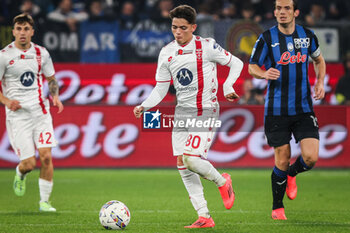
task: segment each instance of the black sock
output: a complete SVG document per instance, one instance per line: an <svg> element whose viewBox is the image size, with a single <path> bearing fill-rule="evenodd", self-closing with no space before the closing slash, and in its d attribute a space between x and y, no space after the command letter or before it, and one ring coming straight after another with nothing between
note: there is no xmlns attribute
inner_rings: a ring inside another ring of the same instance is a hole
<svg viewBox="0 0 350 233"><path fill-rule="evenodd" d="M312 167L307 166L304 161L301 155L296 159L295 163L290 166L288 171L288 175L293 177L297 175L299 173L312 169Z"/></svg>
<svg viewBox="0 0 350 233"><path fill-rule="evenodd" d="M283 198L285 193L287 181L287 171L283 171L279 169L276 167L274 167L271 177L272 186L273 202L273 210L284 207L283 204Z"/></svg>

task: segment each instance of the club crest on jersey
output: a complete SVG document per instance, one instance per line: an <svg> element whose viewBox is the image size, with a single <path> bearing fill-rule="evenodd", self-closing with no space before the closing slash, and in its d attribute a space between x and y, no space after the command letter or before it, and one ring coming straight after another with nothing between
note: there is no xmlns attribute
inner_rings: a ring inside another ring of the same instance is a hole
<svg viewBox="0 0 350 233"><path fill-rule="evenodd" d="M293 43L289 42L287 45L288 50L292 52L294 49Z"/></svg>
<svg viewBox="0 0 350 233"><path fill-rule="evenodd" d="M35 77L33 72L28 71L28 72L23 73L20 78L20 80L23 86L29 87L30 86L33 84Z"/></svg>
<svg viewBox="0 0 350 233"><path fill-rule="evenodd" d="M296 49L303 48L309 48L310 44L310 38L298 38L294 39L294 44Z"/></svg>
<svg viewBox="0 0 350 233"><path fill-rule="evenodd" d="M189 85L192 81L193 79L193 75L191 71L185 68L182 68L177 74L177 76L176 76L178 80L181 85L185 86Z"/></svg>

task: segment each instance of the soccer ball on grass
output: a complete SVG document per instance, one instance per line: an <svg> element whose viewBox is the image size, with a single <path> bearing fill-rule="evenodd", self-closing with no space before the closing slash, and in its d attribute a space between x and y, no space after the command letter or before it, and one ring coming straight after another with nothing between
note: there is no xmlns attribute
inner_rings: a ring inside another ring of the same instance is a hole
<svg viewBox="0 0 350 233"><path fill-rule="evenodd" d="M112 200L103 205L99 213L99 218L100 222L105 229L123 229L129 224L131 216L128 208L125 204L121 202L116 200Z"/></svg>

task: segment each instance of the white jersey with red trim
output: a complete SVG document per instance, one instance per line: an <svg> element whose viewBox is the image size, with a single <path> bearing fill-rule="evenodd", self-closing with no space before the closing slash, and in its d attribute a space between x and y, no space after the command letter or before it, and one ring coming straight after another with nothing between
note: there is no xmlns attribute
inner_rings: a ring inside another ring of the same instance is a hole
<svg viewBox="0 0 350 233"><path fill-rule="evenodd" d="M0 52L0 80L2 84L2 91L4 96L10 99L19 101L22 108L14 112L6 108L6 113L7 117L24 118L28 117L28 112L32 117L38 114L46 114L49 109L49 101L43 96L42 83L42 75L48 77L53 76L55 72L51 58L47 50L44 48L33 43L31 43L31 47L27 50L21 50L15 47L14 42L11 43Z"/></svg>
<svg viewBox="0 0 350 233"><path fill-rule="evenodd" d="M177 106L187 108L197 108L199 114L205 108L209 108L213 106L213 103L217 104L217 98L216 96L218 87L217 74L217 68L216 63L223 65L227 65L232 60L232 54L222 48L211 38L202 38L198 36L193 36L192 40L184 46L179 45L175 40L164 47L162 49L159 56L156 77L156 82L167 82L173 80L174 86L176 90L177 100Z"/></svg>

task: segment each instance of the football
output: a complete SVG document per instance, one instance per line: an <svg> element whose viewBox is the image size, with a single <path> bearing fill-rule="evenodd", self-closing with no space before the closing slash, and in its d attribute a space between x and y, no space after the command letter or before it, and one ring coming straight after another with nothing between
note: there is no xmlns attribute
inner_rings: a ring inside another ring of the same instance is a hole
<svg viewBox="0 0 350 233"><path fill-rule="evenodd" d="M105 229L110 229L108 230L114 229L116 230L123 229L129 224L131 216L128 208L125 204L121 202L116 200L112 200L103 205L99 213L99 218L100 222Z"/></svg>

